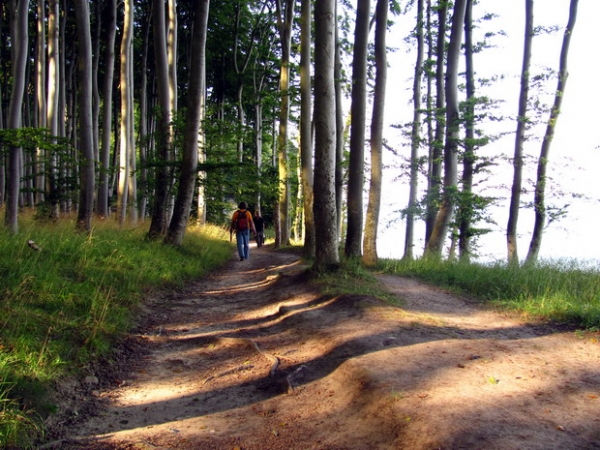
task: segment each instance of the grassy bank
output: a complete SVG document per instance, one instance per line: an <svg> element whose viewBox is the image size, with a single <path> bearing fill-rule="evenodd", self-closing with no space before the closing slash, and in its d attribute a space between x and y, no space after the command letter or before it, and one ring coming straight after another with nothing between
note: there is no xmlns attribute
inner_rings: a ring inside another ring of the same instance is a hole
<svg viewBox="0 0 600 450"><path fill-rule="evenodd" d="M27 219L20 226L20 233L15 237L0 229L0 448L27 448L42 431L41 420L56 409L46 394L55 381L107 353L115 340L130 327L133 307L149 292L181 286L188 280L202 276L231 257L232 247L224 230L211 226L189 229L181 248L175 248L143 240L149 224L138 228L122 229L112 222L96 223L90 235L78 234L72 221L64 220L59 224L43 224ZM40 250L35 250L28 241L33 241Z"/></svg>
<svg viewBox="0 0 600 450"><path fill-rule="evenodd" d="M584 328L598 330L600 326L600 273L598 269L582 268L572 261L557 261L539 264L534 267L514 267L499 263L491 265L472 265L444 262L436 262L420 259L412 262L405 262L394 260L386 260L382 262L383 270L389 273L414 277L431 283L475 296L483 301L517 312L532 318L550 320L572 324Z"/></svg>

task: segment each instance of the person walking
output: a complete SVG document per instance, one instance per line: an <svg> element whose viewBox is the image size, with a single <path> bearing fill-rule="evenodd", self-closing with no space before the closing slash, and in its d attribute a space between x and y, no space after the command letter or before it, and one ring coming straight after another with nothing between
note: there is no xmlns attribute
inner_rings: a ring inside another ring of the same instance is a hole
<svg viewBox="0 0 600 450"><path fill-rule="evenodd" d="M249 257L249 249L250 229L256 234L256 229L252 218L252 214L248 211L246 202L242 202L238 205L238 209L233 213L230 228L230 241L232 241L233 232L236 231L236 236L237 248L240 261L247 260Z"/></svg>
<svg viewBox="0 0 600 450"><path fill-rule="evenodd" d="M264 243L264 221L260 214L260 210L256 210L254 213L253 221L254 221L256 232L255 234L256 236L257 247L261 248Z"/></svg>

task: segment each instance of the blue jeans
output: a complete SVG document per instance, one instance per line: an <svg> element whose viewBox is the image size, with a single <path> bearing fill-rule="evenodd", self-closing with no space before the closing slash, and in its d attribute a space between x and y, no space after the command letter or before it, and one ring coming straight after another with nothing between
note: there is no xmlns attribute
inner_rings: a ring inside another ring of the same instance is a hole
<svg viewBox="0 0 600 450"><path fill-rule="evenodd" d="M249 255L249 246L250 230L236 231L236 239L238 252L240 259L248 259Z"/></svg>

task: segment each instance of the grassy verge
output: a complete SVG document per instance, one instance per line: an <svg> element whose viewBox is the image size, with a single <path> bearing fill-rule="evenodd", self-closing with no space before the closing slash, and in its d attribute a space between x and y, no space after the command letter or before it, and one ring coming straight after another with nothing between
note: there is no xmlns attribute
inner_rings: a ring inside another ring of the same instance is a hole
<svg viewBox="0 0 600 450"><path fill-rule="evenodd" d="M415 277L431 283L473 295L482 300L506 309L516 311L528 317L567 323L594 330L600 329L600 273L598 269L582 268L572 261L557 261L542 263L532 267L514 267L499 263L492 265L482 265L445 262L437 262L421 259L411 262L388 260L381 261L383 270L393 274Z"/></svg>
<svg viewBox="0 0 600 450"><path fill-rule="evenodd" d="M179 248L164 245L160 242L147 242L144 238L148 227L121 229L111 221L96 224L90 235L76 233L74 223L64 220L59 224L42 224L26 219L21 225L19 235L13 236L0 229L0 448L28 448L43 430L41 424L44 417L56 411L46 394L56 380L70 374L108 352L115 340L130 327L133 307L150 291L178 287L188 280L202 276L231 257L232 247L224 230L216 227L191 228L186 234L183 245ZM42 251L35 251L27 244L31 239Z"/></svg>

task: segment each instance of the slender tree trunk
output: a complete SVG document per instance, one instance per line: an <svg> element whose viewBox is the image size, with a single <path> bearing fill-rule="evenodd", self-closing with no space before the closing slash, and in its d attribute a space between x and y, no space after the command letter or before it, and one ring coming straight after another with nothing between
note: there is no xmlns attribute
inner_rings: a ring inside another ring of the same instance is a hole
<svg viewBox="0 0 600 450"><path fill-rule="evenodd" d="M546 216L545 198L546 178L546 174L550 148L553 139L557 121L561 111L562 99L563 101L568 75L568 54L572 35L576 21L577 14L578 0L570 0L569 18L568 23L564 33L561 50L557 86L553 105L547 125L538 161L537 173L534 198L535 221L531 240L526 260L526 264L533 264L537 262L538 257L541 246Z"/></svg>
<svg viewBox="0 0 600 450"><path fill-rule="evenodd" d="M288 136L288 127L290 100L289 83L291 56L291 39L295 0L285 0L285 11L282 7L281 0L277 0L277 18L281 44L282 48L279 86L281 97L278 140L277 145L279 178L280 186L278 205L279 239L276 238L275 246L289 245L290 237L290 186L288 174L288 154L287 150Z"/></svg>
<svg viewBox="0 0 600 450"><path fill-rule="evenodd" d="M316 256L314 266L317 271L324 271L337 266L339 262L335 190L336 109L335 98L334 73L335 36L334 31L336 23L335 12L335 0L315 0L315 108L314 112L315 134L315 187L314 210L316 238Z"/></svg>
<svg viewBox="0 0 600 450"><path fill-rule="evenodd" d="M165 34L165 13L163 0L152 0L154 29L154 50L156 62L156 72L159 107L159 117L156 132L157 159L158 163L156 170L155 191L152 218L148 235L148 239L154 239L164 234L167 228L167 204L169 192L169 171L167 166L170 161L170 150L171 146L170 123L171 118L169 80L168 73L167 48Z"/></svg>
<svg viewBox="0 0 600 450"><path fill-rule="evenodd" d="M97 210L97 216L102 219L109 217L109 171L112 129L112 100L114 73L115 57L116 15L116 0L107 0L106 5L106 10L108 19L107 30L105 37L105 54L103 94L104 107L102 113L103 120L102 133L102 141L99 158L99 166L100 164Z"/></svg>
<svg viewBox="0 0 600 450"><path fill-rule="evenodd" d="M18 130L22 125L22 109L25 90L26 70L29 40L28 29L28 0L12 0L9 7L11 14L12 71L13 83L11 94L7 124L7 129ZM21 169L22 148L11 144L8 155L8 170L7 197L5 213L5 225L12 234L18 234L18 215Z"/></svg>
<svg viewBox="0 0 600 450"><path fill-rule="evenodd" d="M530 66L534 33L534 17L533 12L534 4L534 0L525 0L525 21L524 44L519 96L517 124L513 161L513 178L506 235L507 239L507 259L509 264L519 264L518 250L517 227L521 200L523 159L523 148L525 140L525 134L528 128L527 110L530 74Z"/></svg>
<svg viewBox="0 0 600 450"><path fill-rule="evenodd" d="M313 165L312 128L312 100L311 77L311 52L312 0L302 0L301 5L301 61L300 65L301 89L300 147L301 155L301 173L302 189L304 196L304 226L305 230L304 237L304 256L312 259L315 255L315 236L313 208L314 201L313 192Z"/></svg>
<svg viewBox="0 0 600 450"><path fill-rule="evenodd" d="M444 146L444 139L446 123L445 116L444 65L446 25L446 20L448 9L448 3L444 1L439 5L438 14L438 32L436 46L436 73L435 77L436 83L435 126L434 140L430 147L429 156L429 162L430 168L428 176L425 245L426 247L433 230L439 205L440 193L442 181L442 150Z"/></svg>
<svg viewBox="0 0 600 450"><path fill-rule="evenodd" d="M36 67L36 92L37 114L37 128L47 128L48 112L47 113L46 72L47 63L46 54L46 24L45 1L38 0L37 11L38 18L37 23ZM44 161L47 155L44 150L39 148L36 150L35 189L35 198L32 204L42 204L45 199L44 190L45 186L44 165Z"/></svg>
<svg viewBox="0 0 600 450"><path fill-rule="evenodd" d="M132 151L130 147L130 129L132 125L130 121L131 116L130 111L133 106L130 102L130 90L134 88L130 83L129 73L131 64L130 53L133 36L133 0L125 0L124 5L124 21L120 52L120 96L121 100L120 104L121 108L120 113L121 120L120 125L120 139L119 177L117 206L119 225L124 226L127 219L127 210L129 191L130 158L129 156Z"/></svg>
<svg viewBox="0 0 600 450"><path fill-rule="evenodd" d="M347 202L348 212L347 231L345 247L345 252L348 257L360 257L362 248L363 224L364 158L365 134L367 98L366 86L367 82L367 60L370 8L370 0L357 0L357 4L352 71L352 92L350 150L348 178L348 195Z"/></svg>
<svg viewBox="0 0 600 450"><path fill-rule="evenodd" d="M378 225L379 221L381 198L383 166L382 158L383 138L383 127L387 73L387 53L386 40L388 9L388 0L377 0L376 12L375 55L376 72L371 129L371 171L370 186L365 228L365 235L363 247L363 262L368 266L373 266L378 263L377 244Z"/></svg>
<svg viewBox="0 0 600 450"><path fill-rule="evenodd" d="M77 222L76 226L79 230L89 232L91 227L93 208L95 177L92 106L92 51L90 27L90 19L89 2L85 0L74 0L77 26L78 48L78 98L79 140L78 144L80 185L80 189Z"/></svg>
<svg viewBox="0 0 600 450"><path fill-rule="evenodd" d="M472 0L467 0L464 29L465 31L465 39L466 95L467 93L465 112L465 140L463 160L462 190L458 207L458 244L460 261L470 262L471 252L471 232L473 214L472 193L473 177L475 157L475 147L473 143L475 138L474 128L475 118L474 120L475 108L474 104L475 98L475 84L474 79L473 56L472 15Z"/></svg>
<svg viewBox="0 0 600 450"><path fill-rule="evenodd" d="M190 85L187 97L187 108L182 166L179 187L174 207L173 216L164 242L174 245L181 245L188 222L193 196L197 171L199 134L202 134L201 127L201 120L203 104L202 100L204 88L205 54L208 15L209 11L209 0L197 0L194 21L191 68L190 73Z"/></svg>
<svg viewBox="0 0 600 450"><path fill-rule="evenodd" d="M458 67L466 5L466 0L456 0L454 6L450 41L448 50L445 92L446 98L446 132L444 150L444 189L442 195L442 202L436 218L433 230L425 251L427 257L441 258L443 246L456 202L457 180L457 160L459 133L458 84Z"/></svg>
<svg viewBox="0 0 600 450"><path fill-rule="evenodd" d="M421 126L421 86L423 70L424 39L423 28L424 24L423 17L423 0L417 0L417 24L415 29L417 42L417 58L415 64L415 70L413 84L413 119L411 133L410 183L409 188L409 198L406 216L406 226L405 243L403 259L411 261L414 257L413 251L414 245L414 224L417 205L418 182L419 168L419 149L421 142L420 130Z"/></svg>
<svg viewBox="0 0 600 450"><path fill-rule="evenodd" d="M59 119L62 124L62 117L60 114L60 96L64 89L59 77L60 72L59 43L59 7L58 0L49 0L48 7L48 46L47 50L48 76L47 124L53 139L60 134ZM57 183L57 160L55 152L48 152L47 155L45 185L46 185L46 199L49 209L48 213L51 219L58 219L59 215L59 195Z"/></svg>
<svg viewBox="0 0 600 450"><path fill-rule="evenodd" d="M345 133L344 108L343 106L344 94L342 91L342 76L341 45L339 35L339 28L337 18L337 1L336 4L335 27L335 54L334 79L336 106L335 115L336 113L336 147L335 180L336 213L337 219L336 227L338 234L338 239L342 236L343 214L344 176L344 167L343 163L344 159Z"/></svg>

